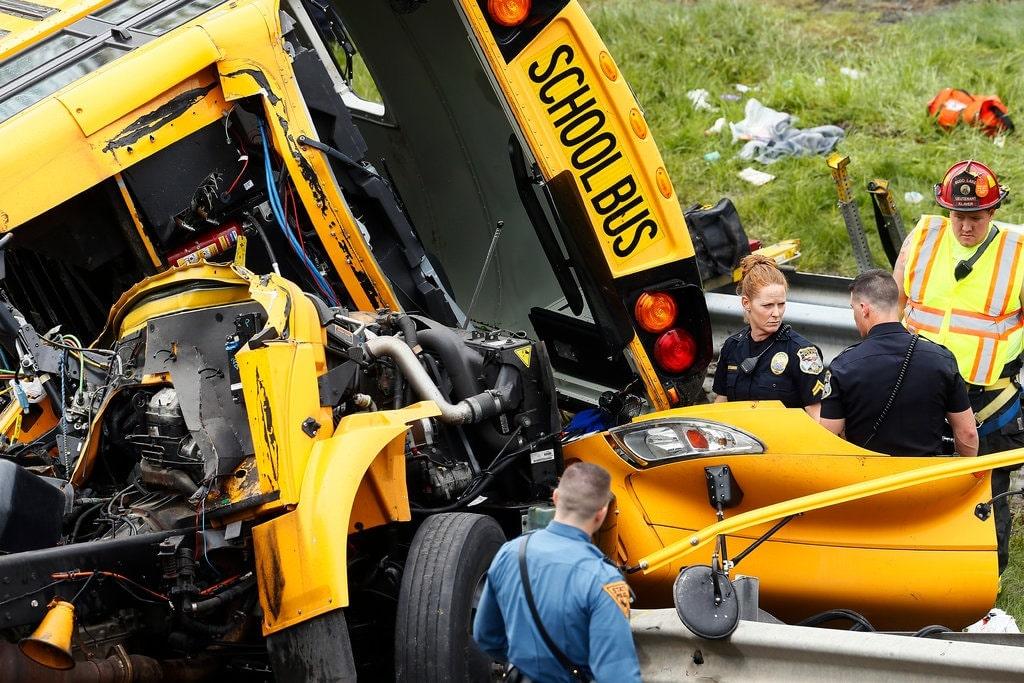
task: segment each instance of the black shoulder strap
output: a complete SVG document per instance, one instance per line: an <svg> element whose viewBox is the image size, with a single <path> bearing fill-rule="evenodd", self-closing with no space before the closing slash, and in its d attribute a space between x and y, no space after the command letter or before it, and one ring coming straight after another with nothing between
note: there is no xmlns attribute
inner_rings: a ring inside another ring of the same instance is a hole
<svg viewBox="0 0 1024 683"><path fill-rule="evenodd" d="M554 642L544 627L537 609L532 592L527 565L526 550L531 534L526 534L519 546L518 557L520 576L522 582L525 598L533 620L544 643L559 662L575 680L585 680L581 667L573 663Z"/></svg>
<svg viewBox="0 0 1024 683"><path fill-rule="evenodd" d="M905 357L902 362L894 387L885 405L874 423L871 433L861 446L865 448L877 434L878 430L883 423L900 390L908 368L909 364L920 335L914 334L909 344Z"/></svg>
<svg viewBox="0 0 1024 683"><path fill-rule="evenodd" d="M975 264L982 256L998 234L998 229L994 224L985 239L970 258L957 263L954 272L954 276L957 281L964 279L971 273Z"/></svg>

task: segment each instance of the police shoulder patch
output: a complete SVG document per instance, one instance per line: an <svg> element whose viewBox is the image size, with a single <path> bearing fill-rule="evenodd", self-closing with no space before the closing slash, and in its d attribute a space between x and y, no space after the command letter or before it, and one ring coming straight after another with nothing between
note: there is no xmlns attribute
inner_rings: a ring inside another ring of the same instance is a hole
<svg viewBox="0 0 1024 683"><path fill-rule="evenodd" d="M800 360L800 370L806 374L817 375L823 371L824 367L821 357L816 347L812 346L797 349L797 354Z"/></svg>
<svg viewBox="0 0 1024 683"><path fill-rule="evenodd" d="M822 391L821 395L822 401L830 396L832 392L831 381L831 371L826 371L823 383L819 381L816 385L815 389L817 389L817 384L823 384Z"/></svg>
<svg viewBox="0 0 1024 683"><path fill-rule="evenodd" d="M610 596L623 613L626 618L629 619L630 609L630 591L628 586L625 581L616 581L603 586L603 590Z"/></svg>

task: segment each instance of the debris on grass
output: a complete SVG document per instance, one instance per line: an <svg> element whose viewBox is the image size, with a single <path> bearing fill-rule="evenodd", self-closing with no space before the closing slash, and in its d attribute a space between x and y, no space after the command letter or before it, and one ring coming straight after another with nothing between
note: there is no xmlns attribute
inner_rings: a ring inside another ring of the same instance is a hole
<svg viewBox="0 0 1024 683"><path fill-rule="evenodd" d="M706 161L712 163L717 161L721 158L721 154L717 150L706 153L702 156Z"/></svg>
<svg viewBox="0 0 1024 683"><path fill-rule="evenodd" d="M966 627L966 632L979 633L1021 633L1014 617L1008 614L1004 610L997 608L993 608L987 615L978 621Z"/></svg>
<svg viewBox="0 0 1024 683"><path fill-rule="evenodd" d="M700 111L714 111L715 107L708 102L710 94L706 89L695 89L687 92L686 95L691 102L695 110Z"/></svg>
<svg viewBox="0 0 1024 683"><path fill-rule="evenodd" d="M904 193L904 201L909 204L917 204L923 201L924 197L921 193L914 191L909 191Z"/></svg>
<svg viewBox="0 0 1024 683"><path fill-rule="evenodd" d="M762 186L775 179L776 176L755 169L751 167L747 167L738 173L738 176L742 179L756 186Z"/></svg>
<svg viewBox="0 0 1024 683"><path fill-rule="evenodd" d="M704 133L707 136L720 134L723 129L727 122L725 117L719 117L712 126L705 130Z"/></svg>
<svg viewBox="0 0 1024 683"><path fill-rule="evenodd" d="M840 73L854 80L858 80L865 76L864 72L858 70L853 68L845 67L840 67Z"/></svg>
<svg viewBox="0 0 1024 683"><path fill-rule="evenodd" d="M748 160L753 159L761 163L770 164L784 157L795 157L828 153L845 135L843 129L832 125L821 126L805 129L798 129L793 126L793 118L790 114L773 110L752 97L745 105L745 117L742 121L729 124L733 135L733 141L747 141L739 154L740 159Z"/></svg>

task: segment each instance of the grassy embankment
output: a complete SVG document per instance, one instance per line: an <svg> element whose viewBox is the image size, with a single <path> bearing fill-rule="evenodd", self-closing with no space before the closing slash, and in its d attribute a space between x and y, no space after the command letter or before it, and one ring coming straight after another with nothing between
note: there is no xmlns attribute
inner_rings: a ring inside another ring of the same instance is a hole
<svg viewBox="0 0 1024 683"><path fill-rule="evenodd" d="M848 137L837 149L851 156L851 176L867 226L874 225L864 184L873 177L890 178L906 225L910 228L921 213L934 211L929 190L952 161L970 157L989 162L1008 186L1024 191L1024 85L1020 37L1024 32L1024 3L978 2L938 6L933 2L911 3L924 8L907 14L894 2L713 2L685 3L656 0L582 0L642 104L684 206L732 197L749 234L767 242L795 236L803 239L802 269L852 275L856 268L836 203L835 191L822 156L784 160L767 167L733 158L741 146L732 144L728 129L716 137L703 134L718 116L740 121L747 94L738 103L721 100L722 93L735 93L735 82L758 87L751 94L768 106L797 115L799 128L835 123L845 129ZM926 115L925 105L938 90L947 86L1000 95L1023 128L1000 148L980 132L964 128L947 135L936 128ZM1024 624L1024 525L1018 516L1011 568L1005 574L999 604ZM735 176L747 164L778 176L772 183L758 189ZM697 112L685 97L688 90L706 88L717 112ZM1001 219L1024 224L1024 197L1001 210ZM912 206L902 201L904 191L920 191L926 201ZM870 242L879 265L885 264L876 236ZM841 66L864 73L856 80L840 74ZM705 152L720 151L721 159L713 164L704 160Z"/></svg>

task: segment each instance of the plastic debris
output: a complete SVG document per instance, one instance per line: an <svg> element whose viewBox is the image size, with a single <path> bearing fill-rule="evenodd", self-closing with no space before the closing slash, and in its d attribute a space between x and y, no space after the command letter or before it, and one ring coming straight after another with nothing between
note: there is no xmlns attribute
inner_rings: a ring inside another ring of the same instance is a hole
<svg viewBox="0 0 1024 683"><path fill-rule="evenodd" d="M751 87L737 82L734 86L737 91L741 93L746 93L755 88Z"/></svg>
<svg viewBox="0 0 1024 683"><path fill-rule="evenodd" d="M924 197L921 193L914 191L909 191L904 193L904 201L910 204L915 204L919 203L923 201Z"/></svg>
<svg viewBox="0 0 1024 683"><path fill-rule="evenodd" d="M776 176L760 171L750 167L746 167L737 174L742 179L756 186L762 186L775 179Z"/></svg>
<svg viewBox="0 0 1024 683"><path fill-rule="evenodd" d="M695 89L687 92L686 95L691 102L695 110L700 111L712 111L716 108L708 102L710 94L706 89Z"/></svg>
<svg viewBox="0 0 1024 683"><path fill-rule="evenodd" d="M973 633L1021 633L1014 617L999 608L993 608L987 615L980 620L966 627L965 631Z"/></svg>
<svg viewBox="0 0 1024 683"><path fill-rule="evenodd" d="M723 130L726 123L727 122L725 117L719 117L712 126L704 131L704 134L709 136L719 134Z"/></svg>
<svg viewBox="0 0 1024 683"><path fill-rule="evenodd" d="M745 108L745 117L741 122L729 124L733 135L733 141L747 141L738 156L745 160L753 159L766 165L784 157L829 153L846 134L840 127L828 125L805 129L798 129L793 126L794 118L789 114L766 107L754 98L747 100Z"/></svg>
<svg viewBox="0 0 1024 683"><path fill-rule="evenodd" d="M740 95L732 93L725 93L719 96L723 100L733 102L738 101L742 98Z"/></svg>
<svg viewBox="0 0 1024 683"><path fill-rule="evenodd" d="M854 80L858 80L866 75L864 73L856 69L845 67L840 67L840 73Z"/></svg>
<svg viewBox="0 0 1024 683"><path fill-rule="evenodd" d="M823 77L817 77L814 82L815 86L819 87L823 87L826 83L826 79Z"/></svg>
<svg viewBox="0 0 1024 683"><path fill-rule="evenodd" d="M993 138L993 143L996 147L1001 148L1005 147L1006 136L1003 134L999 134Z"/></svg>
<svg viewBox="0 0 1024 683"><path fill-rule="evenodd" d="M712 162L712 163L717 161L721 158L721 154L717 151L712 151L707 153L702 156L708 162Z"/></svg>

